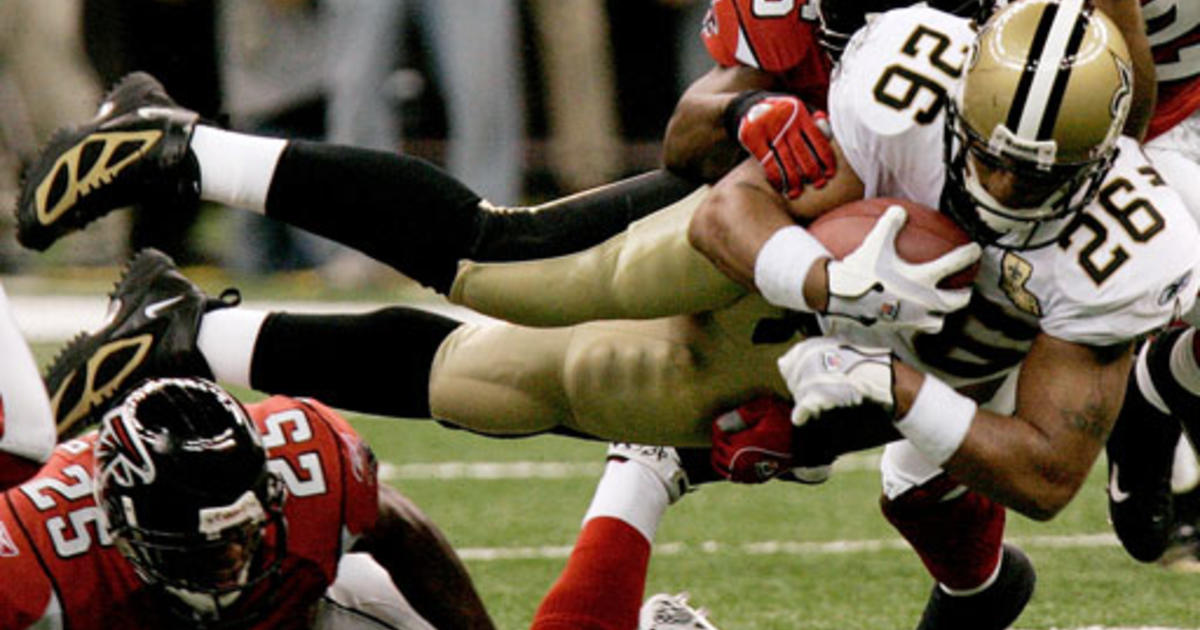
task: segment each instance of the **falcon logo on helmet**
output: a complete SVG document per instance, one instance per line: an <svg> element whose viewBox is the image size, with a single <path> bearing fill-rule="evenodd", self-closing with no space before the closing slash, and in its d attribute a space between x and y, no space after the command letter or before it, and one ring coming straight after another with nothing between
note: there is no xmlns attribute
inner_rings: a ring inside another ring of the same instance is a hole
<svg viewBox="0 0 1200 630"><path fill-rule="evenodd" d="M156 470L140 431L140 427L135 416L127 410L128 403L110 411L103 424L103 428L96 443L96 458L107 462L98 477L101 484L113 482L125 487L132 487L136 484L148 484L154 482Z"/></svg>
<svg viewBox="0 0 1200 630"><path fill-rule="evenodd" d="M159 378L141 383L105 416L96 449L94 494L116 546L166 612L178 618L180 627L247 627L270 610L269 602L281 588L281 569L287 553L287 527L283 512L286 493L283 480L269 470L258 430L238 401L215 384L198 378Z"/></svg>

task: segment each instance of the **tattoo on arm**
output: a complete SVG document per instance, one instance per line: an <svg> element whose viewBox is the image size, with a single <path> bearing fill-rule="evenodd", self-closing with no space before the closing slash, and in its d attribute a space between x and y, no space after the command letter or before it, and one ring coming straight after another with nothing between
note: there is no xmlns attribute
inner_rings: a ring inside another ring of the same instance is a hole
<svg viewBox="0 0 1200 630"><path fill-rule="evenodd" d="M1070 426L1076 430L1101 443L1106 440L1114 418L1105 405L1093 403L1089 403L1084 409L1063 409L1061 413L1068 421Z"/></svg>

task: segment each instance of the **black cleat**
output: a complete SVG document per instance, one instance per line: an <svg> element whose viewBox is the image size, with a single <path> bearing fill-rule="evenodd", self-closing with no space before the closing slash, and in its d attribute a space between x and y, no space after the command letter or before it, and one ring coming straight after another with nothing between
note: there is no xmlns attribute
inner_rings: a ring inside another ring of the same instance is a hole
<svg viewBox="0 0 1200 630"><path fill-rule="evenodd" d="M211 298L179 272L170 258L157 250L145 249L133 257L110 296L109 312L105 324L95 332L79 334L60 351L49 368L45 379L60 438L75 436L97 423L110 403L147 377L190 376L213 377L211 370L195 345L203 313L238 304L240 296L235 289L228 289L218 298Z"/></svg>
<svg viewBox="0 0 1200 630"><path fill-rule="evenodd" d="M165 200L177 204L196 204L199 197L199 173L188 145L199 115L178 105L168 96L159 82L146 73L137 72L124 77L104 98L94 119L80 128L61 128L25 173L16 213L19 242L26 247L43 251L65 234L76 230L116 209L149 200Z"/></svg>
<svg viewBox="0 0 1200 630"><path fill-rule="evenodd" d="M1003 546L1000 570L994 582L980 592L964 596L952 596L935 583L920 622L916 630L960 630L966 628L977 630L1002 630L1010 627L1022 613L1034 593L1036 585L1036 572L1032 563L1026 554L1016 546L1006 543Z"/></svg>
<svg viewBox="0 0 1200 630"><path fill-rule="evenodd" d="M1115 532L1126 551L1134 558L1142 562L1151 562L1161 557L1170 543L1170 536L1175 523L1173 500L1170 482L1175 449L1182 430L1178 421L1162 413L1148 402L1138 387L1135 370L1130 374L1124 403L1106 444L1109 471L1108 494L1109 515Z"/></svg>

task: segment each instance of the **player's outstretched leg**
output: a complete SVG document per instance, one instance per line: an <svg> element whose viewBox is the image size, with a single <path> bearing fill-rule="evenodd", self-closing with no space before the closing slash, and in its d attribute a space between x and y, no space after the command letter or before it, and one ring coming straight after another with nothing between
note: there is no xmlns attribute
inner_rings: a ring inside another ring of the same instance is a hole
<svg viewBox="0 0 1200 630"><path fill-rule="evenodd" d="M917 630L957 630L963 628L998 630L1009 628L1022 612L1033 594L1036 578L1033 565L1021 550L1002 541L1006 514L1001 505L983 495L965 488L943 473L899 493L886 493L880 504L884 515L912 546L936 581ZM885 452L883 465L885 480L895 481L900 471L916 472L919 463L909 457L913 450L908 442L891 443Z"/></svg>
<svg viewBox="0 0 1200 630"><path fill-rule="evenodd" d="M1200 336L1194 326L1181 326L1149 339L1139 354L1126 393L1125 401L1107 446L1111 462L1120 462L1119 475L1111 477L1109 503L1114 528L1127 551L1140 561L1159 560L1168 567L1189 571L1196 564L1190 559L1196 556L1196 510L1190 497L1172 494L1171 479L1176 443L1172 442L1182 426L1193 446L1200 441L1200 365Z"/></svg>
<svg viewBox="0 0 1200 630"><path fill-rule="evenodd" d="M948 592L939 584L935 584L917 630L955 630L963 628L1000 629L1007 628L1015 621L1032 595L1036 579L1035 571L1028 557L1018 548L1006 543L1003 548L1003 554L998 573L992 583L976 593L955 595Z"/></svg>
<svg viewBox="0 0 1200 630"><path fill-rule="evenodd" d="M1150 401L1138 384L1138 373L1145 364L1145 349L1138 358L1138 367L1131 372L1124 402L1106 444L1108 467L1108 508L1114 531L1129 555L1142 562L1152 562L1162 556L1168 544L1174 518L1172 493L1170 484L1173 455L1181 433L1181 424Z"/></svg>
<svg viewBox="0 0 1200 630"><path fill-rule="evenodd" d="M668 506L679 500L691 487L674 448L615 442L610 445L605 469L584 519L582 530L564 570L540 604L532 624L532 630L620 630L637 627L652 543L658 526ZM658 629L703 628L708 626L680 626L660 624L640 627Z"/></svg>
<svg viewBox="0 0 1200 630"><path fill-rule="evenodd" d="M177 105L151 75L139 72L128 75L115 86L102 101L96 117L78 128L66 128L59 131L26 172L16 212L19 242L27 247L43 251L59 238L118 208L151 199L161 199L177 203L195 203L199 194L198 168L187 149L199 115Z"/></svg>
<svg viewBox="0 0 1200 630"><path fill-rule="evenodd" d="M178 271L170 257L152 248L134 255L110 296L109 312L104 325L96 331L80 333L64 347L52 362L45 379L60 437L76 435L98 421L105 407L129 388L148 376L213 376L196 343L200 322L206 312L236 304L240 298L236 291L228 290L219 298L209 297Z"/></svg>
<svg viewBox="0 0 1200 630"><path fill-rule="evenodd" d="M621 232L631 222L674 203L696 189L697 185L660 170L533 207L497 207L480 198L469 186L420 158L359 148L255 136L227 131L199 122L195 113L177 106L151 76L137 72L122 80L105 99L96 118L82 127L62 130L39 157L25 181L17 211L20 241L29 248L44 249L64 235L117 208L152 199L193 203L197 198L235 208L260 213L350 246L445 294L449 291L461 259L490 262L552 257L583 250Z"/></svg>

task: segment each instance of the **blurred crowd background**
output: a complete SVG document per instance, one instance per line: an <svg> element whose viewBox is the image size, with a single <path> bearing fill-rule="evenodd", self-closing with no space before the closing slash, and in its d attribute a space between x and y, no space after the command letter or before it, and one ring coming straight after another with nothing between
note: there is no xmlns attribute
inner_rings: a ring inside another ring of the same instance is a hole
<svg viewBox="0 0 1200 630"><path fill-rule="evenodd" d="M107 86L128 72L144 69L159 78L178 102L236 130L357 145L418 155L446 168L497 205L527 204L597 185L657 166L662 134L679 93L711 66L698 32L709 0L3 0L0 4L0 195L6 209L14 207L21 170L57 128L89 119ZM174 208L141 208L131 213L116 213L40 256L18 249L9 211L0 218L0 273L19 273L47 265L111 265L145 245L164 249L182 264L217 264L247 273L316 268L343 282L368 277L371 265L356 254L253 215L202 208L197 216L183 216Z"/></svg>

